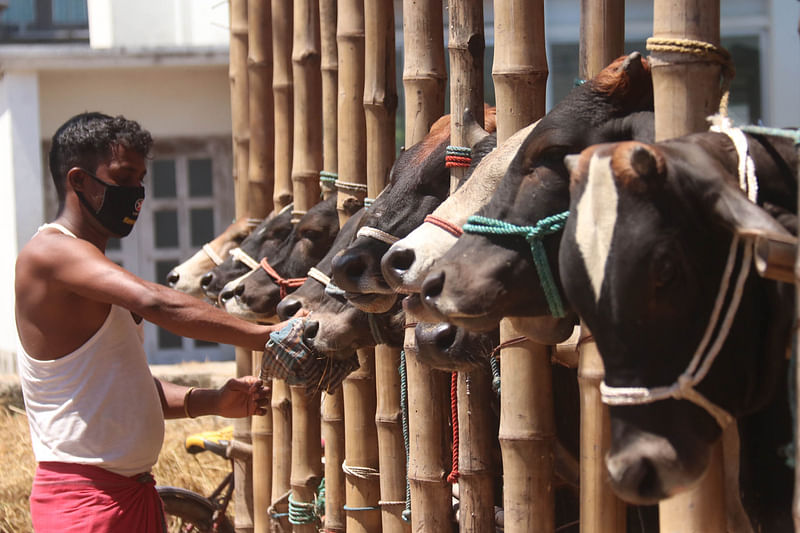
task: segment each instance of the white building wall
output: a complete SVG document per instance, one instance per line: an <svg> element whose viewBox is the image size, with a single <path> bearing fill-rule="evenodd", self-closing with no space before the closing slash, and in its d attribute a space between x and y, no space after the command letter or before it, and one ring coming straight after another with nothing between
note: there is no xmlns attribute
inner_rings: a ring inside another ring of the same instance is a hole
<svg viewBox="0 0 800 533"><path fill-rule="evenodd" d="M14 266L18 251L33 235L43 219L42 163L40 145L38 78L35 72L15 72L5 74L0 81L0 229L0 251L0 281L0 339L0 373L14 371L18 343L14 318Z"/></svg>
<svg viewBox="0 0 800 533"><path fill-rule="evenodd" d="M763 107L765 111L766 125L776 127L800 127L800 93L797 88L800 83L800 33L798 27L800 16L800 3L795 0L769 0L768 7L769 25L770 29L767 39L767 45L772 54L764 58L766 70L762 85L764 89Z"/></svg>

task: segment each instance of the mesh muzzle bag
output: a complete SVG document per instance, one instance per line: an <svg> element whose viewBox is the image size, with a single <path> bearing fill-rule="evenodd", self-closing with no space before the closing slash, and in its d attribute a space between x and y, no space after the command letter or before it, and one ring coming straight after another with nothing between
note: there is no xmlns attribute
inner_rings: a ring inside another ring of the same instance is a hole
<svg viewBox="0 0 800 533"><path fill-rule="evenodd" d="M285 380L287 384L304 386L308 395L320 391L333 392L351 372L360 367L356 354L346 360L335 360L316 353L303 342L302 335L305 321L300 318L290 319L281 330L271 333L263 354L260 375L261 380L270 377Z"/></svg>

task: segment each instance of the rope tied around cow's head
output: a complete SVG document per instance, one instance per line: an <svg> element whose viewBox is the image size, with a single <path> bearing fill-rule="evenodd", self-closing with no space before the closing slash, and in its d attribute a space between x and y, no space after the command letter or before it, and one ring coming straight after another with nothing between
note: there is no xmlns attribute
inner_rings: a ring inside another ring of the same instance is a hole
<svg viewBox="0 0 800 533"><path fill-rule="evenodd" d="M428 223L432 224L449 233L457 238L461 236L463 232L462 228L457 225L450 222L445 219L432 214L428 214L424 219L424 223Z"/></svg>
<svg viewBox="0 0 800 533"><path fill-rule="evenodd" d="M547 236L562 230L569 215L569 210L540 219L534 226L519 226L499 220L477 215L468 217L467 223L463 226L463 231L467 233L489 235L521 236L529 243L539 279L546 298L552 317L563 318L566 314L564 306L547 259L542 240Z"/></svg>
<svg viewBox="0 0 800 533"><path fill-rule="evenodd" d="M235 248L229 251L229 253L235 260L240 262L244 264L249 267L251 271L260 268L260 263L253 258L246 252L240 248Z"/></svg>
<svg viewBox="0 0 800 533"><path fill-rule="evenodd" d="M288 293L288 289L299 287L306 281L307 277L295 278L284 278L274 270L269 263L267 258L265 257L260 260L260 266L274 281L279 286L281 299L285 298Z"/></svg>

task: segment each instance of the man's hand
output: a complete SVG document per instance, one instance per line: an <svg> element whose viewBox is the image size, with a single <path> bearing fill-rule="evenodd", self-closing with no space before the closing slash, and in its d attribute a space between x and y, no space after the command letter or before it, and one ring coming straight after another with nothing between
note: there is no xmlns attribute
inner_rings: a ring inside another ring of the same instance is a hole
<svg viewBox="0 0 800 533"><path fill-rule="evenodd" d="M254 415L265 415L270 404L272 391L269 383L265 383L253 376L229 379L219 390L218 415L229 418L239 418Z"/></svg>

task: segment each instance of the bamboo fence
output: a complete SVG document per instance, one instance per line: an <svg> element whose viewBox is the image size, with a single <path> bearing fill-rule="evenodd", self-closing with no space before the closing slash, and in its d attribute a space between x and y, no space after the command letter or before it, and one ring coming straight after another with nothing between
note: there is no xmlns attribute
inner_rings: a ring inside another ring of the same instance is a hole
<svg viewBox="0 0 800 533"><path fill-rule="evenodd" d="M291 177L293 144L293 82L291 58L292 46L293 8L292 0L272 0L273 72L274 126L274 180L273 201L275 212L279 211L291 203L293 198L293 190Z"/></svg>

